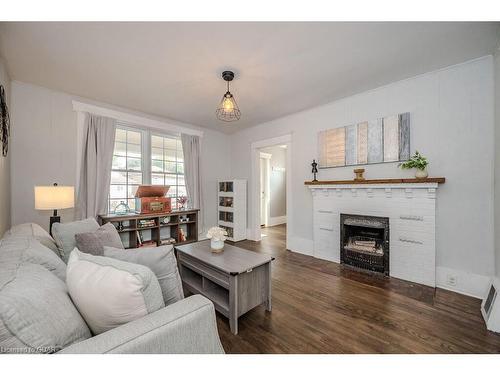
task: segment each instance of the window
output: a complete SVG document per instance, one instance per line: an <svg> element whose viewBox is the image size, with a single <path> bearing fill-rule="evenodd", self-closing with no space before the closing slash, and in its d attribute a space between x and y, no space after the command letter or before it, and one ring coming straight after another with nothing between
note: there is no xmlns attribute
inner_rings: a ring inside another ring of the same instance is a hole
<svg viewBox="0 0 500 375"><path fill-rule="evenodd" d="M119 125L116 130L115 143L113 155L109 201L109 212L112 213L121 201L127 203L131 210L135 210L135 194L139 185L143 184L164 185L169 185L170 188L167 195L172 198L172 208L178 208L177 197L187 196L184 179L184 167L182 145L179 137L163 135Z"/></svg>
<svg viewBox="0 0 500 375"><path fill-rule="evenodd" d="M166 136L156 135L151 135L151 183L154 185L169 185L170 189L167 195L172 198L172 207L177 209L177 198L181 196L186 196L186 191L184 177L184 167L182 145L180 139Z"/></svg>
<svg viewBox="0 0 500 375"><path fill-rule="evenodd" d="M129 205L132 210L136 207L134 198L137 187L143 183L143 168L142 157L143 135L141 131L135 131L121 128L117 128L116 131L112 166L110 191L109 198L109 212L113 212L118 204L123 201Z"/></svg>

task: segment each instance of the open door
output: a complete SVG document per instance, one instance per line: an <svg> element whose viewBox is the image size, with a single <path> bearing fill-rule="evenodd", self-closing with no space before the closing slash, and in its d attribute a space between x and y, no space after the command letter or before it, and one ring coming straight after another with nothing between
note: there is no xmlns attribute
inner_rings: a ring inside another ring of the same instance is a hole
<svg viewBox="0 0 500 375"><path fill-rule="evenodd" d="M266 153L261 152L260 155L260 210L261 214L260 221L261 226L267 226L269 221L269 217L270 179L270 164L269 162L271 155Z"/></svg>

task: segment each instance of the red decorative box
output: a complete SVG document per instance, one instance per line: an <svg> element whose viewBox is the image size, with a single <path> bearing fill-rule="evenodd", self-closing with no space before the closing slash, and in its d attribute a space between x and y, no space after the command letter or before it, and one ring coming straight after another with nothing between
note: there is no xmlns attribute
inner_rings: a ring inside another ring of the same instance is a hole
<svg viewBox="0 0 500 375"><path fill-rule="evenodd" d="M135 212L141 214L148 214L167 213L171 212L171 197L165 197L170 187L171 186L143 185L139 186L135 195Z"/></svg>

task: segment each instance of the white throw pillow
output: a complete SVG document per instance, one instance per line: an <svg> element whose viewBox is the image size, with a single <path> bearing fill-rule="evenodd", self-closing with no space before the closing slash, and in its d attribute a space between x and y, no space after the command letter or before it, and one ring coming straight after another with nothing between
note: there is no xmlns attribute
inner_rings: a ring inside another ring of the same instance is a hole
<svg viewBox="0 0 500 375"><path fill-rule="evenodd" d="M157 278L151 270L144 266L121 261L114 259L82 253L76 247L71 253L67 267L66 281L69 293L75 305L94 334L99 334L108 330L137 319L164 307L162 293Z"/></svg>

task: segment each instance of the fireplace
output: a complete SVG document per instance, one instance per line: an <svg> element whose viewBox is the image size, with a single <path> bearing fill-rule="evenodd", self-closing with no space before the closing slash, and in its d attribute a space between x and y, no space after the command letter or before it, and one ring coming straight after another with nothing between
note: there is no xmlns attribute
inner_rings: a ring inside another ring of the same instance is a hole
<svg viewBox="0 0 500 375"><path fill-rule="evenodd" d="M389 217L384 217L368 216L344 214L340 213L340 255L341 263L360 269L375 272L389 276Z"/></svg>

